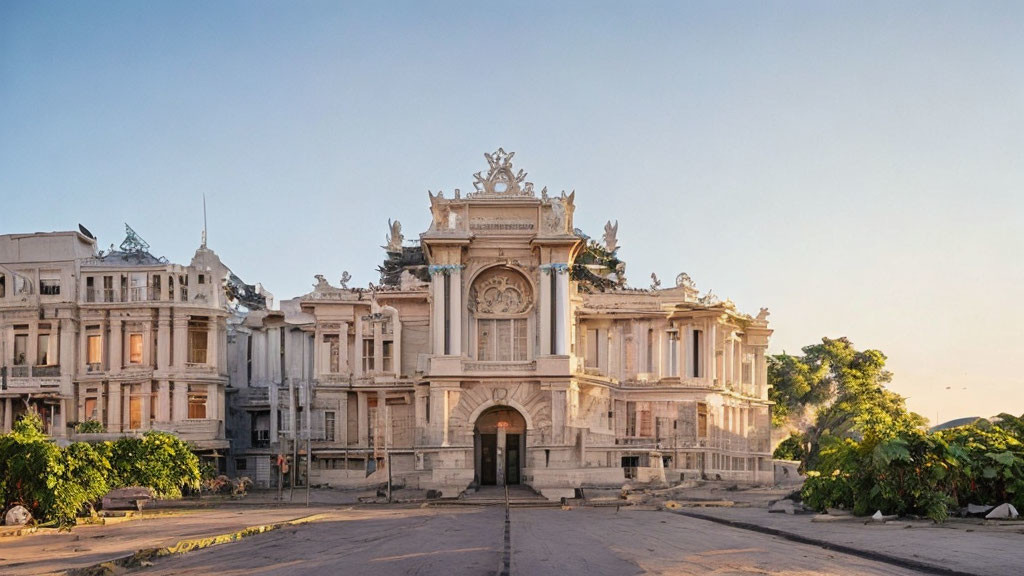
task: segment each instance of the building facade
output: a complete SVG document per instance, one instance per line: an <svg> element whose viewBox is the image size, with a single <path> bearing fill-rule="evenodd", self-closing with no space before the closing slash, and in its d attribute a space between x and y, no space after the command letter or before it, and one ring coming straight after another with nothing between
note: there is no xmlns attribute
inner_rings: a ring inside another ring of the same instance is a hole
<svg viewBox="0 0 1024 576"><path fill-rule="evenodd" d="M649 289L628 288L624 263L618 260L617 225L609 223L600 242L573 228L575 194L538 192L512 164L513 155L500 150L486 156L488 168L476 174L472 193L429 194L432 224L415 242L405 242L399 222L392 223L379 285L349 289L347 272L337 287L320 275L311 293L280 304L282 309L251 312L231 335L227 363L232 383L227 418L234 432L231 471L252 476L260 487L285 482L283 462L298 482L349 487L380 484L390 477L397 484L453 496L474 485L527 484L551 497L571 496L576 487L620 485L630 479L675 481L685 478L716 478L757 483L771 483L770 422L765 354L770 334L766 309L751 317L710 293L701 296L686 273L663 289L655 276ZM310 453L308 476L301 462Z"/></svg>
<svg viewBox="0 0 1024 576"><path fill-rule="evenodd" d="M0 371L4 376L0 395L0 429L7 432L20 415L32 409L41 415L48 433L61 440L98 440L155 429L176 433L193 444L200 453L214 457L230 448L224 424L228 334L249 309L265 308L267 294L240 281L203 242L189 265L177 265L151 255L146 243L127 225L126 238L119 249L97 250L97 240L87 231L0 235ZM78 425L91 420L102 425L104 432L77 433Z"/></svg>

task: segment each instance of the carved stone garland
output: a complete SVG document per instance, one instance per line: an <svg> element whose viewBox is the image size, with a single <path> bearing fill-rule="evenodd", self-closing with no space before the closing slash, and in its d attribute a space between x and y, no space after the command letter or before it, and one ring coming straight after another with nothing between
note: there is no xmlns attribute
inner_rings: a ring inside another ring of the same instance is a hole
<svg viewBox="0 0 1024 576"><path fill-rule="evenodd" d="M473 311L479 314L519 314L528 311L532 306L532 295L524 281L511 278L504 274L498 274L475 284L471 292L469 305Z"/></svg>

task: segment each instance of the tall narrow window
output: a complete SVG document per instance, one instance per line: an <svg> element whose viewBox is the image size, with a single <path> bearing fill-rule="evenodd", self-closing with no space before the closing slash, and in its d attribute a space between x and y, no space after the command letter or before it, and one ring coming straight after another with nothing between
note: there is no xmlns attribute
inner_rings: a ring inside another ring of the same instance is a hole
<svg viewBox="0 0 1024 576"><path fill-rule="evenodd" d="M207 321L205 317L199 317L194 319L189 319L188 330L188 362L195 364L203 364L207 363L208 339L209 330Z"/></svg>
<svg viewBox="0 0 1024 576"><path fill-rule="evenodd" d="M130 285L130 301L143 301L147 300L147 274L143 272L132 272L129 279Z"/></svg>
<svg viewBox="0 0 1024 576"><path fill-rule="evenodd" d="M143 361L143 335L139 333L133 333L129 335L129 364L141 364Z"/></svg>
<svg viewBox="0 0 1024 576"><path fill-rule="evenodd" d="M4 298L6 295L6 276L0 273L0 298Z"/></svg>
<svg viewBox="0 0 1024 576"><path fill-rule="evenodd" d="M708 435L708 417L707 404L703 403L697 403L697 438L706 438Z"/></svg>
<svg viewBox="0 0 1024 576"><path fill-rule="evenodd" d="M649 328L647 332L646 349L646 372L654 372L654 330Z"/></svg>
<svg viewBox="0 0 1024 576"><path fill-rule="evenodd" d="M142 428L142 397L133 395L130 399L129 429L137 430Z"/></svg>
<svg viewBox="0 0 1024 576"><path fill-rule="evenodd" d="M94 368L98 367L102 361L102 339L100 335L88 335L88 352L87 363Z"/></svg>
<svg viewBox="0 0 1024 576"><path fill-rule="evenodd" d="M335 442L336 418L335 411L324 411L324 420L325 440L329 442Z"/></svg>
<svg viewBox="0 0 1024 576"><path fill-rule="evenodd" d="M585 366L591 368L597 368L600 364L599 353L600 349L599 342L599 330L595 329L587 329L585 334L586 340Z"/></svg>
<svg viewBox="0 0 1024 576"><path fill-rule="evenodd" d="M362 346L362 361L364 373L369 373L375 371L374 354L374 341L371 337L370 339L363 339Z"/></svg>
<svg viewBox="0 0 1024 576"><path fill-rule="evenodd" d="M393 341L387 340L382 342L382 370L385 372L391 372L393 369Z"/></svg>
<svg viewBox="0 0 1024 576"><path fill-rule="evenodd" d="M36 365L41 366L46 366L50 365L49 342L49 334L39 334L37 342L37 360Z"/></svg>
<svg viewBox="0 0 1024 576"><path fill-rule="evenodd" d="M84 402L84 420L98 420L97 405L97 400L94 396L90 398L86 398Z"/></svg>
<svg viewBox="0 0 1024 576"><path fill-rule="evenodd" d="M702 356L701 351L703 340L703 334L701 330L693 330L692 353L693 362L692 363L691 376L697 378L701 377L703 370Z"/></svg>
<svg viewBox="0 0 1024 576"><path fill-rule="evenodd" d="M27 354L27 348L28 334L16 334L14 338L14 365L25 365L28 363Z"/></svg>

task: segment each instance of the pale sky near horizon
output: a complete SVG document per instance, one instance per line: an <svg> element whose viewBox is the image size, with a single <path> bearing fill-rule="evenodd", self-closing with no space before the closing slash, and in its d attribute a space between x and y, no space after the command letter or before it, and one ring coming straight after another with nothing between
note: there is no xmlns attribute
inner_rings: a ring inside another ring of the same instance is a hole
<svg viewBox="0 0 1024 576"><path fill-rule="evenodd" d="M655 2L583 3L101 2L0 2L0 233L90 228L104 247L123 240L123 221L131 224L159 255L187 263L200 240L203 195L207 196L210 245L241 278L262 283L280 299L307 293L317 272L335 282L348 269L359 286L376 280L389 217L401 220L408 241L430 225L426 190L472 190L472 174L487 167L482 154L504 146L538 189L576 190L576 226L598 238L606 219L618 220L620 249L632 286L646 287L653 271L668 285L681 270L749 314L769 306L774 334L771 352L793 352L824 337L848 336L859 348L882 349L895 376L891 387L929 420L1024 411L1024 231L1024 2Z"/></svg>

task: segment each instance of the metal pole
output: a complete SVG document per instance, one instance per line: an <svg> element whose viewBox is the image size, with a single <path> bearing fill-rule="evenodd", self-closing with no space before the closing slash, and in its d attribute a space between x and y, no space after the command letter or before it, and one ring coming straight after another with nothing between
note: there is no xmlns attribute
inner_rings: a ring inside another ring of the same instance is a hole
<svg viewBox="0 0 1024 576"><path fill-rule="evenodd" d="M387 502L391 504L392 498L392 478L391 459L390 444L387 432L392 429L392 422L390 418L390 409L385 403L385 417L388 427L385 434L385 446L387 462L387 472L388 476L387 485Z"/></svg>
<svg viewBox="0 0 1024 576"><path fill-rule="evenodd" d="M308 435L307 437L306 450L307 450L306 461L307 476L306 477L306 507L309 507L310 501L311 470L311 441Z"/></svg>

